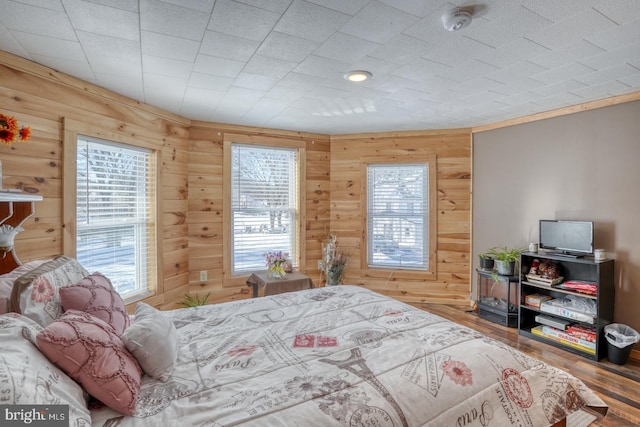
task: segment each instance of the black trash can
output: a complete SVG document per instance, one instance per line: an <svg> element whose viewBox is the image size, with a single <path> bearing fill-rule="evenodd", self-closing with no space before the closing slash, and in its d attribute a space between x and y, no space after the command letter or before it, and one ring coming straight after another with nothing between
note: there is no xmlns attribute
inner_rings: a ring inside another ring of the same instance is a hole
<svg viewBox="0 0 640 427"><path fill-rule="evenodd" d="M608 345L608 358L610 362L620 365L624 365L627 361L633 346L636 343L640 340L640 334L632 328L626 325L613 323L605 326L605 335Z"/></svg>

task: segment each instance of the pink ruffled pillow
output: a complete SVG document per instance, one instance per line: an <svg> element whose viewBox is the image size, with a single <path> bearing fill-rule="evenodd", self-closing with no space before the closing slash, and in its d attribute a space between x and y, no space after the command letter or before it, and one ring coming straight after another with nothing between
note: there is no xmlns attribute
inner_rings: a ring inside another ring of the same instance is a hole
<svg viewBox="0 0 640 427"><path fill-rule="evenodd" d="M125 347L122 341L114 332L113 328L103 321L87 313L74 310L69 310L61 317L49 325L37 335L36 339L42 353L72 378L82 385L85 391L111 408L129 416L134 413L141 385L142 371L135 358Z"/></svg>
<svg viewBox="0 0 640 427"><path fill-rule="evenodd" d="M59 289L62 306L65 311L72 309L86 312L106 322L113 327L119 337L129 325L130 321L125 304L121 297L115 289L109 279L100 273L96 272L83 278L80 282Z"/></svg>

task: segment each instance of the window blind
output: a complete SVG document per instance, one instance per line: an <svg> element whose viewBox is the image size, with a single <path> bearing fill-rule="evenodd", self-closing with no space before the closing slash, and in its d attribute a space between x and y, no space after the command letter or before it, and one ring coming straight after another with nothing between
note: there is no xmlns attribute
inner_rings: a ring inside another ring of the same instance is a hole
<svg viewBox="0 0 640 427"><path fill-rule="evenodd" d="M76 202L77 231L76 236L76 258L90 272L98 271L110 279L117 290L128 301L144 297L155 288L156 255L155 248L155 167L150 150L127 146L86 137L79 137L77 143Z"/></svg>
<svg viewBox="0 0 640 427"><path fill-rule="evenodd" d="M428 199L428 164L374 164L367 166L367 250L368 266L372 267L429 270L429 261L428 217L429 213Z"/></svg>
<svg viewBox="0 0 640 427"><path fill-rule="evenodd" d="M297 149L279 148L238 144L233 143L232 148L232 169L231 198L233 239L232 240L233 274L241 274L265 269L265 253L272 249L288 252L293 263L297 268L297 258L298 238L297 227L299 204L299 166Z"/></svg>

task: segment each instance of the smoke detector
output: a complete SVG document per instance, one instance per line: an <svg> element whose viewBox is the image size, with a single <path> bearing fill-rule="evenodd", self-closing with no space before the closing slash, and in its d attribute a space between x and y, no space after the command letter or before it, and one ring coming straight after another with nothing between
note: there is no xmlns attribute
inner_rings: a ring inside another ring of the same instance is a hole
<svg viewBox="0 0 640 427"><path fill-rule="evenodd" d="M442 20L444 28L449 31L457 31L467 26L471 23L472 19L471 13L467 11L460 8L455 8L448 11L442 16Z"/></svg>

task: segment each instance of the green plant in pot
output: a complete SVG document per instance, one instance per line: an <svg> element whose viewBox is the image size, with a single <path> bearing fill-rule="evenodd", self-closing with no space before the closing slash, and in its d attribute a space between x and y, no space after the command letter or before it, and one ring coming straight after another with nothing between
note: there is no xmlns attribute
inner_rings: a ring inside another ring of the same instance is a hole
<svg viewBox="0 0 640 427"><path fill-rule="evenodd" d="M479 265L482 270L489 271L493 270L494 266L494 259L490 253L486 252L484 253L479 254Z"/></svg>
<svg viewBox="0 0 640 427"><path fill-rule="evenodd" d="M499 275L512 276L515 274L515 270L516 264L519 259L520 255L524 250L524 248L509 248L505 246L503 247L495 247L490 249L487 253L493 257L496 266L496 270Z"/></svg>

